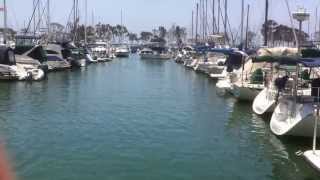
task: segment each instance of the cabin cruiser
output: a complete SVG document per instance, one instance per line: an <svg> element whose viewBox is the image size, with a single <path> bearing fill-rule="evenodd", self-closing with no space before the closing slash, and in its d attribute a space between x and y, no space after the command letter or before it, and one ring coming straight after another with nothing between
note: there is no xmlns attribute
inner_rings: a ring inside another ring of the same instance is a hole
<svg viewBox="0 0 320 180"><path fill-rule="evenodd" d="M140 51L140 57L141 59L158 60L169 60L171 58L170 54L164 52L163 50L155 49L154 50L150 48L145 48Z"/></svg>
<svg viewBox="0 0 320 180"><path fill-rule="evenodd" d="M62 52L63 52L63 48L60 44L56 44L50 43L45 47L47 56L47 60L46 64L48 65L48 70L51 71L56 71L63 70L71 68L71 64L64 58Z"/></svg>
<svg viewBox="0 0 320 180"><path fill-rule="evenodd" d="M33 80L32 77L32 71L27 71L27 69L25 69L23 65L17 65L16 62L16 57L14 53L13 49L5 47L6 46L1 46L0 49L0 80Z"/></svg>
<svg viewBox="0 0 320 180"><path fill-rule="evenodd" d="M320 74L318 70L320 66L320 58L297 58L292 61L296 61L296 68L295 73L291 73L291 78L289 77L285 83L285 86L290 87L284 89L271 118L270 125L271 131L275 134L279 136L290 136L313 137L314 121L314 116L315 105L320 105ZM320 136L319 130L315 136ZM304 74L304 72L308 74Z"/></svg>
<svg viewBox="0 0 320 180"><path fill-rule="evenodd" d="M128 46L126 45L118 45L117 47L116 45L115 52L115 56L118 57L129 57L130 51Z"/></svg>
<svg viewBox="0 0 320 180"><path fill-rule="evenodd" d="M187 46L183 48L182 49L181 51L177 53L176 57L174 59L176 63L180 64L184 64L185 60L186 62L187 60L192 58L192 56L194 53L195 52L193 47L191 46Z"/></svg>
<svg viewBox="0 0 320 180"><path fill-rule="evenodd" d="M194 70L198 72L204 73L209 75L211 74L215 74L222 73L222 72L224 69L225 65L226 57L223 53L217 52L216 52L213 50L209 51L211 52L206 53L200 61L194 66Z"/></svg>
<svg viewBox="0 0 320 180"><path fill-rule="evenodd" d="M278 78L285 78L289 72L288 66L292 65L290 57L298 57L298 50L295 48L262 48L258 50L258 55L255 59L255 61L265 62L270 64L269 72L265 72L264 79L264 88L255 98L253 102L252 108L255 113L259 115L273 111L276 105L277 100L280 95L278 88L276 85L276 81L282 81Z"/></svg>
<svg viewBox="0 0 320 180"><path fill-rule="evenodd" d="M72 67L85 67L87 64L87 62L84 49L79 48L75 46L75 44L71 42L66 42L68 43L63 43L62 47L64 48L62 53L64 58L68 60Z"/></svg>
<svg viewBox="0 0 320 180"><path fill-rule="evenodd" d="M98 62L105 62L112 61L111 53L108 51L107 44L108 43L100 41L93 44L89 44L88 47L90 48L91 54L94 60Z"/></svg>

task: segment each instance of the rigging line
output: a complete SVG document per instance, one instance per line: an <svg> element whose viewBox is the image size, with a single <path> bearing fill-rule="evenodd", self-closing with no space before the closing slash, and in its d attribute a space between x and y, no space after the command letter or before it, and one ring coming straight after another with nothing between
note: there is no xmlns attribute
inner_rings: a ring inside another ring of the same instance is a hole
<svg viewBox="0 0 320 180"><path fill-rule="evenodd" d="M29 20L27 28L25 30L25 34L27 34L30 28L33 18L35 18L36 8L37 10L36 6L37 7L40 1L41 0L37 0L37 2L35 8L34 7L33 12L30 20Z"/></svg>

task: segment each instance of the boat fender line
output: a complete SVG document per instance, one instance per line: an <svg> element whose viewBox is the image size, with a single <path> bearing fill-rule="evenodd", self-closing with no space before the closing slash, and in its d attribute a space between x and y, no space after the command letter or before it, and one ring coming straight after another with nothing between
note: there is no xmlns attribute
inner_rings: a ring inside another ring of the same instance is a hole
<svg viewBox="0 0 320 180"><path fill-rule="evenodd" d="M300 150L296 152L295 155L299 157L301 157L303 154L304 153Z"/></svg>

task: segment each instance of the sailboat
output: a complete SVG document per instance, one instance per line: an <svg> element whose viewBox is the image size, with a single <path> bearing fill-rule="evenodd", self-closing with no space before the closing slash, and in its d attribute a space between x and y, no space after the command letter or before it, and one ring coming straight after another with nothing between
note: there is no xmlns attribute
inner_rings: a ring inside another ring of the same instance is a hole
<svg viewBox="0 0 320 180"><path fill-rule="evenodd" d="M263 62L267 62L271 64L269 72L265 79L265 86L263 90L256 96L253 102L252 108L255 113L259 115L273 111L275 107L277 100L281 94L278 89L276 85L275 81L280 81L279 78L284 78L287 73L286 69L273 67L274 64L285 63L286 59L290 62L290 57L294 57L298 56L298 48L292 48L280 47L278 48L262 48L257 51L258 57L255 59L261 59L257 61Z"/></svg>

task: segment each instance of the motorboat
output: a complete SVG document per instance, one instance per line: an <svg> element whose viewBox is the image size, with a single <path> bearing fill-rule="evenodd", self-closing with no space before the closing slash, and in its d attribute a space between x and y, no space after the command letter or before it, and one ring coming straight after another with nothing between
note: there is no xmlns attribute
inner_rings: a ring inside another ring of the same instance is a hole
<svg viewBox="0 0 320 180"><path fill-rule="evenodd" d="M224 69L225 65L226 57L223 53L213 52L209 52L205 54L200 62L199 61L195 67L194 65L194 70L198 72L204 73L209 75L212 74L221 74Z"/></svg>
<svg viewBox="0 0 320 180"><path fill-rule="evenodd" d="M121 57L119 58L124 57L129 57L130 53L130 50L128 46L126 45L118 45L117 47L116 45L115 52L115 56L117 57Z"/></svg>
<svg viewBox="0 0 320 180"><path fill-rule="evenodd" d="M45 50L47 55L47 59L46 63L48 66L48 70L51 71L58 71L67 69L71 68L71 64L64 58L62 52L63 52L63 48L60 44L48 43L50 44L46 45Z"/></svg>
<svg viewBox="0 0 320 180"><path fill-rule="evenodd" d="M16 64L16 58L13 49L5 47L6 46L1 46L0 49L0 80L23 80L30 79L31 77L31 73L26 70L23 66L19 65Z"/></svg>
<svg viewBox="0 0 320 180"><path fill-rule="evenodd" d="M106 47L109 45L105 42L99 41L98 42L91 44L88 45L88 48L90 48L91 54L91 55L95 61L100 62L105 62L112 61L113 56L112 58L110 55L111 54L108 49L110 48Z"/></svg>
<svg viewBox="0 0 320 180"><path fill-rule="evenodd" d="M85 67L87 64L86 56L85 54L85 50L81 48L78 48L74 43L70 42L65 42L67 43L63 43L62 46L64 48L62 52L64 58L68 60L72 67Z"/></svg>
<svg viewBox="0 0 320 180"><path fill-rule="evenodd" d="M140 51L140 57L141 59L156 60L167 60L171 59L171 55L162 51L156 50L154 50L150 48L145 48Z"/></svg>

